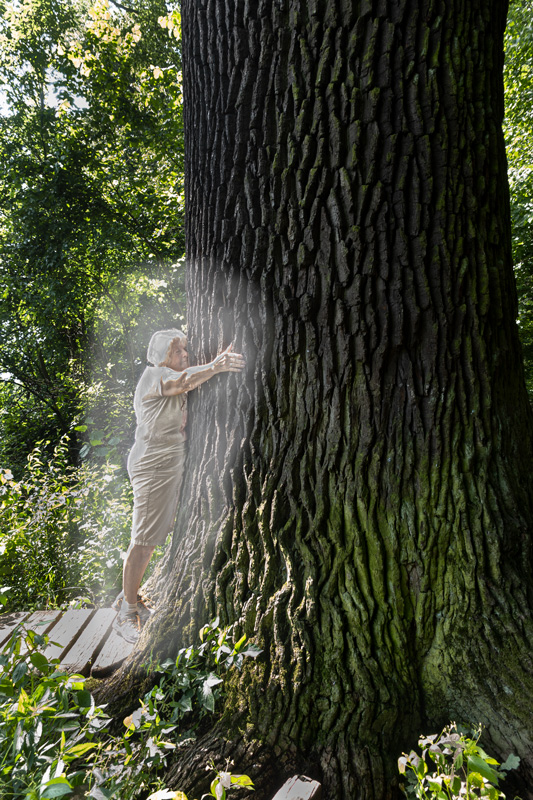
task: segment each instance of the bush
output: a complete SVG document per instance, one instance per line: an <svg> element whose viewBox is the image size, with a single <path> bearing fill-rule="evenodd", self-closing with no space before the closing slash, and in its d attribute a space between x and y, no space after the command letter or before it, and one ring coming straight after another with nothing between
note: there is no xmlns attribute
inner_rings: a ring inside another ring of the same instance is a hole
<svg viewBox="0 0 533 800"><path fill-rule="evenodd" d="M19 481L15 481L9 469L0 469L0 552L2 559L0 578L11 586L8 610L31 610L41 607L59 607L77 597L95 603L104 602L121 584L122 552L129 545L132 507L132 492L125 470L109 463L75 468L68 464L68 437L63 437L49 460L42 455L44 446L38 448L28 458L26 475Z"/></svg>
<svg viewBox="0 0 533 800"><path fill-rule="evenodd" d="M498 787L500 780L505 778L507 772L519 766L519 758L511 754L504 764L487 755L479 744L482 729L480 725L471 736L453 722L440 733L419 738L420 755L413 751L400 757L398 763L400 774L406 778L402 788L407 797L419 800L474 800L474 798L487 798L494 800L505 797Z"/></svg>
<svg viewBox="0 0 533 800"><path fill-rule="evenodd" d="M181 793L163 789L157 775L165 765L169 754L195 738L195 730L202 716L215 711L215 701L220 697L224 674L231 667L240 667L245 656L256 657L260 651L243 637L234 645L229 630L221 630L216 621L202 629L200 646L183 649L175 661L165 663L157 671L162 675L157 686L145 696L138 710L124 720L125 732L120 736L113 736L106 729L110 721L103 707L98 707L84 685L85 679L78 675L69 676L59 669L57 660L48 661L41 651L49 639L33 631L16 631L0 655L0 797L12 800L42 800L73 795L76 789L97 800L132 800L149 791L157 790L152 797L186 797ZM212 784L212 795L222 799L233 784L253 788L249 777L215 770L216 776ZM0 603L7 599L0 595Z"/></svg>

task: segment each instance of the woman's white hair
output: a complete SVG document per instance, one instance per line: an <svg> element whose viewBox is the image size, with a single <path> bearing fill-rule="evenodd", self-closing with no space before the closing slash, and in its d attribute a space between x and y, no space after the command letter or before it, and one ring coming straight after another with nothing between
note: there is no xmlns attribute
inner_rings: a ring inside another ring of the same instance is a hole
<svg viewBox="0 0 533 800"><path fill-rule="evenodd" d="M177 338L185 340L186 336L181 330L172 328L164 330L156 331L152 336L148 347L147 356L147 361L155 366L159 365L166 360L169 348L173 340Z"/></svg>

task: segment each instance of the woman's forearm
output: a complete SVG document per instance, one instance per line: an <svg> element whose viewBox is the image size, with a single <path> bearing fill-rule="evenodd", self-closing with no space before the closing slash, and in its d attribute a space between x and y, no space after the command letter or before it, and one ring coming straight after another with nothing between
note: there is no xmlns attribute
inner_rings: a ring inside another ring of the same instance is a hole
<svg viewBox="0 0 533 800"><path fill-rule="evenodd" d="M186 386L185 392L196 388L219 372L216 367L215 362L214 361L207 364L189 367L184 371Z"/></svg>
<svg viewBox="0 0 533 800"><path fill-rule="evenodd" d="M181 373L177 379L164 382L161 378L161 394L165 396L181 394L193 390L217 374L224 372L241 372L244 367L244 360L241 354L231 353L231 346L222 353L216 357L213 361L203 365L188 367Z"/></svg>
<svg viewBox="0 0 533 800"><path fill-rule="evenodd" d="M169 380L164 382L162 378L160 382L162 396L168 396L180 394L193 390L216 374L216 369L213 361L208 364L194 367L189 367L182 371L178 378Z"/></svg>

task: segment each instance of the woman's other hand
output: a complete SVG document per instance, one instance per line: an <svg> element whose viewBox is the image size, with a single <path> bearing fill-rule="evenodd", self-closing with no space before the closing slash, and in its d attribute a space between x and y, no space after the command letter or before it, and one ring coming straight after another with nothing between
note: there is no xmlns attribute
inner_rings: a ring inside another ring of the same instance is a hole
<svg viewBox="0 0 533 800"><path fill-rule="evenodd" d="M231 343L223 352L216 357L212 363L213 371L220 372L238 372L242 371L245 365L244 357L241 354L233 353L232 349L233 345Z"/></svg>

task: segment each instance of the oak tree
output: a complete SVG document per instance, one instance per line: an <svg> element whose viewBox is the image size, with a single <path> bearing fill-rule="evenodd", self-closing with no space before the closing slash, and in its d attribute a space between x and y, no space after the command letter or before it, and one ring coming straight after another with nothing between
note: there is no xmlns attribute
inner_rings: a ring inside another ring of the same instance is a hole
<svg viewBox="0 0 533 800"><path fill-rule="evenodd" d="M502 66L507 0L338 0L185 0L182 4L185 101L187 236L190 350L201 361L231 342L248 358L245 376L210 382L191 398L188 466L175 537L158 574L161 607L134 656L108 686L114 691L134 686L136 664L175 650L193 630L216 614L256 639L264 650L262 659L231 685L222 722L178 762L171 776L180 789L192 786L206 752L234 755L239 769L257 777L257 797L269 797L287 762L317 773L331 798L386 798L396 794L395 758L417 738L451 720L485 724L487 745L495 755L520 754L524 779L532 779L532 562L532 421L517 337L505 152L501 128L503 109Z"/></svg>

